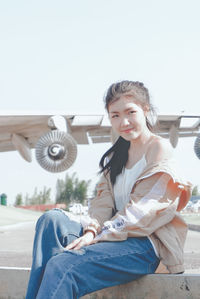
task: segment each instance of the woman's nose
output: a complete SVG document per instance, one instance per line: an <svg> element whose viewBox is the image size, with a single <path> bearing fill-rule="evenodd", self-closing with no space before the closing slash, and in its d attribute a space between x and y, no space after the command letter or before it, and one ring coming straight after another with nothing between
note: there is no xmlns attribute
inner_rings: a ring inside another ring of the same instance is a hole
<svg viewBox="0 0 200 299"><path fill-rule="evenodd" d="M128 118L122 118L121 122L121 126L125 126L129 125L129 121Z"/></svg>

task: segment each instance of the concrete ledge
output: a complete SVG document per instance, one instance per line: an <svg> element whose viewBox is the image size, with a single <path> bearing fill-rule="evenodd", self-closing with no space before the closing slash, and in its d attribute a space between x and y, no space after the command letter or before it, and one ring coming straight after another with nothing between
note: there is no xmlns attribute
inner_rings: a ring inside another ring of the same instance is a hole
<svg viewBox="0 0 200 299"><path fill-rule="evenodd" d="M130 282L130 283L101 290L82 297L84 299L170 299L174 298L179 299L200 299L200 287L199 289L200 274L183 274L179 275L157 274L153 274L151 275L147 275L143 277L136 281ZM29 276L30 272L30 268L18 268L0 267L0 299L24 299Z"/></svg>
<svg viewBox="0 0 200 299"><path fill-rule="evenodd" d="M30 268L25 268L5 267L0 267L0 299L24 299L28 282L30 272Z"/></svg>
<svg viewBox="0 0 200 299"><path fill-rule="evenodd" d="M191 230L200 232L200 225L190 224L188 224L188 228Z"/></svg>
<svg viewBox="0 0 200 299"><path fill-rule="evenodd" d="M183 274L179 275L165 274L153 274L151 275L147 275L135 281L130 282L130 283L101 290L82 297L82 299L200 299L200 289L199 287L200 275L196 274Z"/></svg>

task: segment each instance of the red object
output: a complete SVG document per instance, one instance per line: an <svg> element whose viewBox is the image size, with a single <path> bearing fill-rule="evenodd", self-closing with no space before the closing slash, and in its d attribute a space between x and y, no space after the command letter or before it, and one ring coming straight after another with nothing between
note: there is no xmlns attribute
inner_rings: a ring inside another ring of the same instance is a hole
<svg viewBox="0 0 200 299"><path fill-rule="evenodd" d="M62 203L64 204L60 203L62 204L48 204L34 205L18 206L15 207L20 208L21 208L29 210L39 211L43 211L42 212L56 208L64 209L66 208L66 204Z"/></svg>

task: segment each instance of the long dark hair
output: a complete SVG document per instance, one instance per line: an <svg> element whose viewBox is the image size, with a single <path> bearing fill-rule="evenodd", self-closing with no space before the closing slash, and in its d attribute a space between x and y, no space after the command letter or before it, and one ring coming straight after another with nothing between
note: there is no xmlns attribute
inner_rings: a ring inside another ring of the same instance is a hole
<svg viewBox="0 0 200 299"><path fill-rule="evenodd" d="M148 105L150 114L152 118L155 114L154 108L151 104L148 90L143 83L136 81L120 81L122 82L115 83L110 86L104 99L105 103L105 107L108 112L109 105L120 98L120 96L124 95L128 97L133 97L143 106ZM116 177L121 173L126 164L128 160L128 152L130 145L130 141L126 141L123 137L119 137L112 147L103 155L101 159L99 164L101 169L99 173L106 171L106 173L110 173L110 177L112 185L114 185L116 181ZM146 124L150 131L153 131L152 119L150 121L149 116L146 120Z"/></svg>
<svg viewBox="0 0 200 299"><path fill-rule="evenodd" d="M127 141L121 137L119 137L115 143L102 157L100 161L101 172L105 171L110 172L110 177L112 185L114 185L116 180L117 175L121 173L123 168L126 164L128 159L128 150L130 146L130 141ZM105 165L105 161L107 162Z"/></svg>

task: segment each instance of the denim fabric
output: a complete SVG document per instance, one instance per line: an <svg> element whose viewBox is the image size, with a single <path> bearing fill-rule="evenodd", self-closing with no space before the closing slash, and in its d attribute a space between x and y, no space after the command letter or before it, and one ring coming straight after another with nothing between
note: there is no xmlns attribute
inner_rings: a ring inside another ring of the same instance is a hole
<svg viewBox="0 0 200 299"><path fill-rule="evenodd" d="M33 257L33 263L27 292L26 299L69 299L78 298L89 293L103 288L128 282L132 280L137 279L146 274L154 273L159 263L159 260L156 255L150 241L147 237L139 238L128 238L127 240L119 242L102 242L81 248L80 250L66 250L63 248L74 239L82 235L82 228L80 224L69 219L65 214L58 210L52 210L41 216L36 225L36 233L34 242Z"/></svg>

